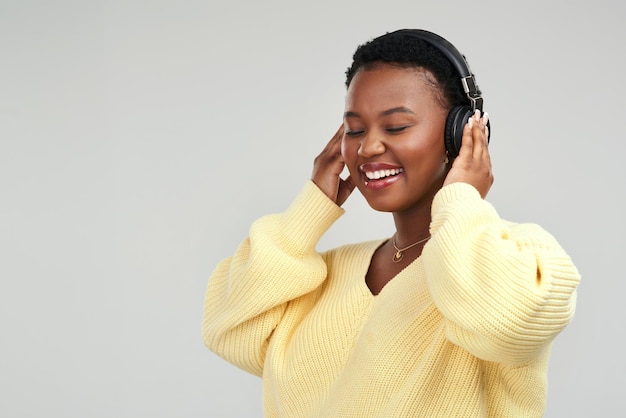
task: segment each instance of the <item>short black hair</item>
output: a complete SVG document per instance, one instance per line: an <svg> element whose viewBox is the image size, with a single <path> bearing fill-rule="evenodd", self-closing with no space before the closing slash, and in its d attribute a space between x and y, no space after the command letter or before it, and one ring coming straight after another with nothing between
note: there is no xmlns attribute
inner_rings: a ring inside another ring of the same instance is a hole
<svg viewBox="0 0 626 418"><path fill-rule="evenodd" d="M359 70L370 70L381 64L385 64L408 68L421 68L429 71L437 79L432 84L443 107L449 110L456 106L468 104L468 99L462 88L461 77L458 72L452 64L437 47L422 39L398 32L391 32L373 39L359 46L353 55L353 61L351 65L346 71L346 87L348 87Z"/></svg>

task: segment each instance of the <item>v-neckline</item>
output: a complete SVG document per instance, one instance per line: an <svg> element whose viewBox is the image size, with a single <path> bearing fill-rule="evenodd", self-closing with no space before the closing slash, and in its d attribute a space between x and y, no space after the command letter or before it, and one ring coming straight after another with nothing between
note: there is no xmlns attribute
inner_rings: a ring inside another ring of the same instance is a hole
<svg viewBox="0 0 626 418"><path fill-rule="evenodd" d="M392 282L396 281L401 276L405 275L407 271L415 266L421 259L421 254L392 276L381 288L378 293L374 293L366 281L367 275L371 268L374 256L379 249L389 241L390 238L373 241L377 244L368 250L367 258L368 262L364 271L359 277L360 282L371 298L378 298L389 286Z"/></svg>

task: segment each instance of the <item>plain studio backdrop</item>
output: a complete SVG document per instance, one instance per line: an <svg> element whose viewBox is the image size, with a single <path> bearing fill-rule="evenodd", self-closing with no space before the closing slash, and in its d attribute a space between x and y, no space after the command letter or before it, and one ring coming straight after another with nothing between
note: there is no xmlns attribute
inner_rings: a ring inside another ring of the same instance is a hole
<svg viewBox="0 0 626 418"><path fill-rule="evenodd" d="M199 334L205 285L216 263L233 252L255 218L285 209L311 174L312 162L341 123L344 95L344 74L356 46L387 31L406 27L427 29L443 35L465 53L484 94L493 129L491 149L496 181L488 196L503 218L520 222L536 222L555 235L575 261L583 277L574 321L555 341L550 368L547 417L624 417L623 399L626 382L624 277L625 221L624 77L625 3L614 1L343 1L88 1L0 0L0 416L8 418L43 417L261 417L261 380L231 366L204 347ZM391 215L373 212L356 191L345 205L347 212L320 241L319 249L393 234Z"/></svg>

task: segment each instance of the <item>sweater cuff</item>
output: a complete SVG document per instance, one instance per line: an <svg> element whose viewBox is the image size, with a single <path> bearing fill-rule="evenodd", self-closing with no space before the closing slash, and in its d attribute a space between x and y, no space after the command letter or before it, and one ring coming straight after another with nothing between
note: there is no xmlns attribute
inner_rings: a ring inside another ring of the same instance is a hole
<svg viewBox="0 0 626 418"><path fill-rule="evenodd" d="M305 184L303 188L288 208L283 214L281 225L282 224L283 239L286 241L291 241L291 251L297 254L303 255L315 247L322 236L332 225L332 224L344 214L345 210L339 206L325 195L310 179Z"/></svg>

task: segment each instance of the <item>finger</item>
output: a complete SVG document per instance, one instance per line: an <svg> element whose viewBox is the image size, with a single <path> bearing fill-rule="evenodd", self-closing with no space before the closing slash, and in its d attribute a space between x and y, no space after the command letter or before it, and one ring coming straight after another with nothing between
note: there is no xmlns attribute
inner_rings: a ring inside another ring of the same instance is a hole
<svg viewBox="0 0 626 418"><path fill-rule="evenodd" d="M480 110L476 110L473 117L474 122L472 131L473 145L473 157L477 159L482 159L486 151L487 144L487 140L485 134L485 126Z"/></svg>
<svg viewBox="0 0 626 418"><path fill-rule="evenodd" d="M336 137L341 138L343 137L344 131L344 125L345 124L341 123L336 133L335 134Z"/></svg>
<svg viewBox="0 0 626 418"><path fill-rule="evenodd" d="M473 145L474 147L473 141L472 130L474 125L474 121L473 117L470 117L463 130L462 142L461 147L459 151L459 157L472 156L473 152Z"/></svg>
<svg viewBox="0 0 626 418"><path fill-rule="evenodd" d="M485 127L485 140L487 143L488 145L489 141L489 124L488 126L489 118L489 114L486 112L483 114L482 121Z"/></svg>
<svg viewBox="0 0 626 418"><path fill-rule="evenodd" d="M343 124L342 123L338 129L325 146L323 150L323 153L325 153L333 151L334 152L337 148L339 143L339 147L340 146L342 138L343 138L344 130Z"/></svg>
<svg viewBox="0 0 626 418"><path fill-rule="evenodd" d="M488 125L489 119L489 114L485 112L480 120L480 124L482 128L481 130L482 146L483 152L481 157L483 162L484 166L488 168L489 173L491 173L491 164L489 148L488 149L489 143L489 129Z"/></svg>
<svg viewBox="0 0 626 418"><path fill-rule="evenodd" d="M331 140L333 143L339 142L343 139L344 133L344 127L343 122L339 127L335 134L333 136Z"/></svg>
<svg viewBox="0 0 626 418"><path fill-rule="evenodd" d="M337 195L337 199L336 203L340 206L344 203L355 188L355 184L352 180L351 176L349 176L345 179L340 179L339 187Z"/></svg>

